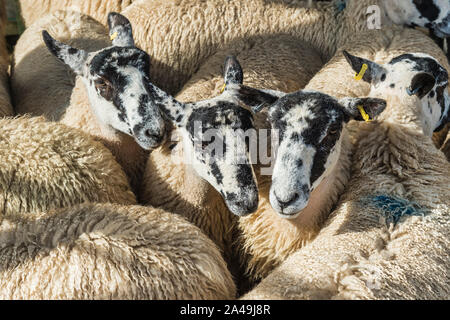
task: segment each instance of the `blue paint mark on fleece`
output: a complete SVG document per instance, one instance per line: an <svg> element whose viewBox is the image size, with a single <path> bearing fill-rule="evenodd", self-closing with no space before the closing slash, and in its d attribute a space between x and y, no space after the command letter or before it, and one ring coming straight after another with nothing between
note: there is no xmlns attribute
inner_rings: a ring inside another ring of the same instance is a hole
<svg viewBox="0 0 450 320"><path fill-rule="evenodd" d="M342 12L346 7L346 0L336 0L335 5L338 13Z"/></svg>
<svg viewBox="0 0 450 320"><path fill-rule="evenodd" d="M424 216L424 210L417 204L401 198L385 195L378 195L380 196L375 196L370 199L373 204L378 208L384 211L393 221L396 224L402 216L406 215L411 216Z"/></svg>

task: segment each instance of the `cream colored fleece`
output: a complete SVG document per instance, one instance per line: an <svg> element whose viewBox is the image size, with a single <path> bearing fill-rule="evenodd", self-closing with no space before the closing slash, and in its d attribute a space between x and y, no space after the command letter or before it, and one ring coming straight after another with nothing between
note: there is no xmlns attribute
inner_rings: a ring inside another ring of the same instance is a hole
<svg viewBox="0 0 450 320"><path fill-rule="evenodd" d="M177 92L206 59L215 52L219 46L229 44L234 41L260 36L288 34L307 42L320 52L322 58L326 61L331 58L339 46L359 32L368 30L366 9L371 5L378 5L383 8L381 0L348 0L346 9L339 13L334 2L314 2L313 8L307 8L307 1L293 2L289 4L284 1L260 0L231 0L227 1L219 0L137 0L122 12L133 23L136 43L150 54L154 60L151 74L157 85L173 94ZM382 20L383 30L392 23L388 20Z"/></svg>
<svg viewBox="0 0 450 320"><path fill-rule="evenodd" d="M107 24L107 14L112 11L119 13L134 1L132 0L40 0L37 2L34 0L19 0L21 15L24 21L25 26L29 26L47 14L60 10L70 10L77 11L84 14L89 15L100 22L105 25Z"/></svg>
<svg viewBox="0 0 450 320"><path fill-rule="evenodd" d="M88 201L93 202L107 202L123 204L135 204L136 200L124 173L110 152L104 146L78 130L69 128L64 125L48 122L41 118L35 118L21 117L0 119L0 213L6 215L27 212L38 212L70 206Z"/></svg>
<svg viewBox="0 0 450 320"><path fill-rule="evenodd" d="M163 210L136 206L122 206L110 204L86 204L45 213L12 217L5 217L0 225L0 299L164 299L233 299L235 295L234 283L217 247L197 228L183 219Z"/></svg>

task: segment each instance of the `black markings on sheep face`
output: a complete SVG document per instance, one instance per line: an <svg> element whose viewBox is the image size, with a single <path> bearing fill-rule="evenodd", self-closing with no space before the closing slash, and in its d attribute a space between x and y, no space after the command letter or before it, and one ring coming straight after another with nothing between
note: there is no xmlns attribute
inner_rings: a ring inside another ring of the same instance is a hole
<svg viewBox="0 0 450 320"><path fill-rule="evenodd" d="M134 47L117 47L113 46L91 54L87 62L86 84L90 87L88 91L92 106L99 119L105 124L119 131L132 135L141 146L146 149L151 149L160 145L165 135L165 125L158 105L154 103L154 93L149 85L150 57L143 51Z"/></svg>
<svg viewBox="0 0 450 320"><path fill-rule="evenodd" d="M197 105L191 103L192 108L186 116L185 140L194 157L192 164L194 169L200 176L211 184L223 197L229 209L235 214L240 216L248 214L256 210L258 201L258 193L255 176L249 157L248 142L243 138L245 134L252 131L256 134L251 113L245 109L227 101L221 100L215 100L210 103L204 103Z"/></svg>
<svg viewBox="0 0 450 320"><path fill-rule="evenodd" d="M432 126L426 131L438 131L448 121L449 105L449 100L447 91L448 83L448 72L438 61L429 55L415 53L413 54L404 54L394 58L382 68L387 75L388 83L395 84L387 86L383 83L375 81L372 84L372 91L371 95L376 95L385 96L388 92L392 95L396 95L400 96L407 93L411 94L412 86L417 86L414 80L422 76L431 75L429 83L423 83L423 88L419 88L416 94L421 101L423 107L422 111L424 116L427 120L428 126Z"/></svg>
<svg viewBox="0 0 450 320"><path fill-rule="evenodd" d="M336 164L340 154L340 139L344 124L349 121L350 117L336 99L327 95L317 92L300 91L295 93L285 95L269 108L269 118L273 128L279 131L279 145L273 173L270 201L275 210L286 217L295 217L307 204L310 193L321 181Z"/></svg>
<svg viewBox="0 0 450 320"><path fill-rule="evenodd" d="M393 21L398 24L405 24L411 26L420 26L432 29L436 35L442 38L450 36L450 2L447 0L407 0L397 1L385 0L385 9Z"/></svg>

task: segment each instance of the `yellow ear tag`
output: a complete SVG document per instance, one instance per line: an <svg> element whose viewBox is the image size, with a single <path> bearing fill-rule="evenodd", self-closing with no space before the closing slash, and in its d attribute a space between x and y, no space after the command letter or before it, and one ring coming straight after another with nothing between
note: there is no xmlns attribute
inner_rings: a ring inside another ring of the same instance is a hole
<svg viewBox="0 0 450 320"><path fill-rule="evenodd" d="M118 34L117 31L115 32L110 36L110 40L112 41L116 38Z"/></svg>
<svg viewBox="0 0 450 320"><path fill-rule="evenodd" d="M362 80L363 77L368 68L368 65L367 64L363 64L361 69L359 73L354 75L356 76L353 78L356 80Z"/></svg>
<svg viewBox="0 0 450 320"><path fill-rule="evenodd" d="M226 84L224 84L221 89L220 92L221 93L223 93L226 87Z"/></svg>
<svg viewBox="0 0 450 320"><path fill-rule="evenodd" d="M370 120L370 116L366 113L363 107L363 106L360 105L358 106L357 107L364 121L369 122L373 120Z"/></svg>

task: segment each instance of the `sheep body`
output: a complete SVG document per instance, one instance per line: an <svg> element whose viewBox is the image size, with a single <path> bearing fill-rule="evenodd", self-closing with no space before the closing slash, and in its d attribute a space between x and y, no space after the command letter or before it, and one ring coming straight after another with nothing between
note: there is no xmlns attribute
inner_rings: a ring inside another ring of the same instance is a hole
<svg viewBox="0 0 450 320"><path fill-rule="evenodd" d="M349 186L329 220L314 241L294 253L255 288L242 298L246 299L447 299L450 293L448 281L450 237L449 231L450 193L448 189L450 166L442 154L435 148L430 139L422 134L385 122L386 123L363 124L358 133L358 145L353 166L355 174L349 182Z"/></svg>
<svg viewBox="0 0 450 320"><path fill-rule="evenodd" d="M230 274L217 248L200 230L183 219L172 214L158 209L135 206L124 206L109 204L86 204L69 208L28 216L5 217L1 223L0 240L0 299L222 299L231 299L235 297L235 288Z"/></svg>
<svg viewBox="0 0 450 320"><path fill-rule="evenodd" d="M237 0L226 1L216 0L205 1L181 0L137 0L122 12L134 25L136 43L151 55L156 62L151 72L152 78L157 79L158 86L175 94L202 63L222 45L226 45L234 41L268 34L275 35L288 34L308 43L320 53L323 60L327 61L344 42L358 32L368 30L367 10L372 4L384 9L383 0L348 0L345 10L341 11L334 1L328 2L315 2L313 7L309 9L307 0L289 4L278 1L257 0L253 1ZM384 28L392 23L381 11L381 26Z"/></svg>
<svg viewBox="0 0 450 320"><path fill-rule="evenodd" d="M265 88L283 90L287 92L295 91L302 88L322 65L322 61L317 52L309 46L293 37L285 36L273 36L255 37L249 40L240 40L221 48L202 65L198 71L186 84L175 98L181 101L198 101L207 99L218 94L223 84L223 80L221 66L226 56L233 55L237 57L244 71L244 84ZM173 150L169 148L175 142L167 141L163 147L154 151L150 154L141 189L141 198L144 203L160 207L183 216L201 229L223 250L226 261L243 260L235 246L238 235L238 230L235 226L242 224L232 216L224 205L220 195L211 187L190 173L189 167L173 163L172 158L179 147ZM255 221L255 216L259 216L262 211L271 209L268 199L268 192L270 185L270 176L259 176L259 165L256 169L260 199L257 212L248 217L238 219L248 221L249 226ZM256 128L269 128L265 114L254 114ZM310 237L309 232L305 232L300 238L299 242ZM266 246L266 251L273 253L275 247ZM290 226L286 225L286 229L290 230ZM307 225L306 229L314 227Z"/></svg>
<svg viewBox="0 0 450 320"><path fill-rule="evenodd" d="M449 194L449 167L442 154L436 149L421 122L423 116L419 107L408 100L402 101L396 97L382 96L388 100L388 107L379 117L386 122L354 125L349 126L356 152L353 156L352 177L337 207L314 240L297 251L290 251L290 255L253 290L242 298L247 299L328 299L335 298L392 299L433 299L447 297L450 289L447 282L448 261L443 260L450 246L448 230ZM430 38L415 30L398 28L393 26L380 34L373 30L349 40L308 84L305 89L319 90L338 97L349 96L368 96L370 87L368 83L352 80L354 73L341 53L342 48L363 55L367 59L385 64L398 55L418 51L432 55L444 66L448 68L446 57ZM406 209L418 205L417 215L425 215L425 217L411 217L407 215L394 223L390 212L378 202L373 200L378 196L387 196L393 199L393 205Z"/></svg>
<svg viewBox="0 0 450 320"><path fill-rule="evenodd" d="M90 107L87 91L81 79L75 77L74 73L66 66L55 58L47 49L42 39L42 30L46 29L59 39L75 47L89 51L95 51L111 45L106 28L98 22L86 15L71 11L57 11L42 18L26 29L17 42L14 53L14 64L12 69L11 84L15 107L18 114L44 115L49 121L56 121L84 131L88 133L101 142L111 150L116 159L125 171L134 191L137 187L137 181L142 173L148 153L138 146L132 137L121 133L103 130ZM41 61L37 65L36 61Z"/></svg>
<svg viewBox="0 0 450 320"><path fill-rule="evenodd" d="M16 112L20 114L27 113L38 116L44 115L49 121L59 121L69 106L71 96L75 83L75 74L48 51L42 39L42 30L48 30L56 37L76 47L86 50L98 50L109 44L106 28L92 18L73 11L58 11L40 19L26 29L17 41L13 56L13 65L11 75L11 88Z"/></svg>
<svg viewBox="0 0 450 320"><path fill-rule="evenodd" d="M123 171L117 163L109 150L80 131L58 124L46 122L43 118L34 118L23 117L0 119L0 161L2 165L0 169L0 182L1 188L0 199L3 214L46 211L55 208L65 207L85 202L107 202L125 204L135 204L136 200Z"/></svg>
<svg viewBox="0 0 450 320"><path fill-rule="evenodd" d="M65 1L57 0L42 0L37 7L35 1L29 0L19 0L21 15L24 21L25 26L28 27L45 15L60 10L73 10L91 16L106 26L108 13L112 11L116 12L120 12L134 1L132 0L63 0Z"/></svg>

